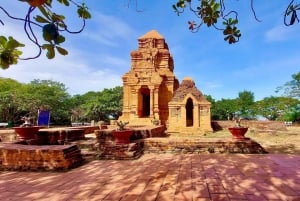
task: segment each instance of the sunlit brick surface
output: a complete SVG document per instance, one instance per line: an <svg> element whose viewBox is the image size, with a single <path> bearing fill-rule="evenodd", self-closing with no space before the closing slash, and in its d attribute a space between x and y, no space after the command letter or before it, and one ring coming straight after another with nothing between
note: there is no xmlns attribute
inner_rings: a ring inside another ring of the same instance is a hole
<svg viewBox="0 0 300 201"><path fill-rule="evenodd" d="M0 172L0 200L20 200L24 201L41 200L69 201L84 200L94 201L99 200L130 200L151 201L188 200L192 201L199 200L270 200L295 201L300 200L300 155L277 155L273 154L261 155L244 155L236 154L232 155L222 154L180 154L176 155L170 154L146 154L137 160L126 160L116 161L112 160L94 161L75 169L65 172Z"/></svg>

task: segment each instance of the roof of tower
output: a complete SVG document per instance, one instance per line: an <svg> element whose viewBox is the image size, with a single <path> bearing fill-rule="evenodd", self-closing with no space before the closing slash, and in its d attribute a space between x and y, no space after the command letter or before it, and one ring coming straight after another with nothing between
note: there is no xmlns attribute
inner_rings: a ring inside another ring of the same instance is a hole
<svg viewBox="0 0 300 201"><path fill-rule="evenodd" d="M139 38L140 39L152 38L159 39L163 39L165 38L161 35L155 30L152 30L148 32L144 35Z"/></svg>
<svg viewBox="0 0 300 201"><path fill-rule="evenodd" d="M188 93L190 93L199 101L206 101L206 99L203 95L202 92L197 89L194 82L192 78L188 77L185 77L182 82L179 86L179 87L174 93L174 95L172 101L179 102L180 102L185 98Z"/></svg>

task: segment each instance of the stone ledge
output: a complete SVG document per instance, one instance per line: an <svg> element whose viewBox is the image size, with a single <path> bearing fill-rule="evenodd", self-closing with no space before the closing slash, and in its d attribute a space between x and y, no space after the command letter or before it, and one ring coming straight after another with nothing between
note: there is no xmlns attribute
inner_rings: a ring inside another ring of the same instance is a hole
<svg viewBox="0 0 300 201"><path fill-rule="evenodd" d="M137 141L127 144L116 144L113 142L108 142L100 144L99 147L100 153L99 151L98 159L115 160L131 160L138 159L143 153L143 140L135 140Z"/></svg>
<svg viewBox="0 0 300 201"><path fill-rule="evenodd" d="M144 152L147 153L177 153L175 154L184 153L232 153L255 154L262 154L267 152L260 144L255 141L250 139L244 140L219 139L183 139L177 138L179 139L163 138L149 138L144 140Z"/></svg>
<svg viewBox="0 0 300 201"><path fill-rule="evenodd" d="M32 145L28 145L5 143L0 143L0 168L6 170L34 170L32 171L41 170L65 170L79 166L83 161L83 159L80 151L76 145L48 145L44 146Z"/></svg>

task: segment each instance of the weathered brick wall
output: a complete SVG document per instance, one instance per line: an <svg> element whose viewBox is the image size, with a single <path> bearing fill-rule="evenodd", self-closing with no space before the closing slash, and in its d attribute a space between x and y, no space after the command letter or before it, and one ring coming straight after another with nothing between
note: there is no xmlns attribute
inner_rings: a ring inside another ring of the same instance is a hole
<svg viewBox="0 0 300 201"><path fill-rule="evenodd" d="M7 143L0 143L0 168L6 170L66 170L75 167L79 165L83 162L83 159L80 151L76 145L55 145L47 146L27 145Z"/></svg>
<svg viewBox="0 0 300 201"><path fill-rule="evenodd" d="M278 121L254 121L242 120L241 123L242 126L247 127L252 130L280 130L285 131L286 129L284 122ZM212 127L214 131L219 130L226 129L224 128L234 127L235 125L234 121L212 121Z"/></svg>
<svg viewBox="0 0 300 201"><path fill-rule="evenodd" d="M80 126L76 127L69 127L66 129L83 129L84 130L84 134L87 134L94 133L94 130L98 130L99 128L99 126Z"/></svg>
<svg viewBox="0 0 300 201"><path fill-rule="evenodd" d="M11 130L2 130L4 131L0 132L0 142L11 142L17 140L17 137L15 133Z"/></svg>
<svg viewBox="0 0 300 201"><path fill-rule="evenodd" d="M42 130L37 133L36 138L39 145L53 145L64 144L65 142L72 141L81 140L85 139L84 130L85 129L81 129L75 128L77 129L70 129L50 130Z"/></svg>
<svg viewBox="0 0 300 201"><path fill-rule="evenodd" d="M143 153L143 140L133 140L128 144L116 144L115 141L114 137L112 134L112 130L106 129L102 129L104 130L95 130L95 134L97 138L98 143L97 145L99 156L98 154L99 159L113 159L122 160L135 159L140 157Z"/></svg>
<svg viewBox="0 0 300 201"><path fill-rule="evenodd" d="M262 146L256 142L250 139L246 140L213 140L209 141L205 140L187 139L174 139L152 138L150 139L144 139L144 153L171 153L178 154L183 153L187 154L204 153L245 153L252 154L263 153L267 153Z"/></svg>

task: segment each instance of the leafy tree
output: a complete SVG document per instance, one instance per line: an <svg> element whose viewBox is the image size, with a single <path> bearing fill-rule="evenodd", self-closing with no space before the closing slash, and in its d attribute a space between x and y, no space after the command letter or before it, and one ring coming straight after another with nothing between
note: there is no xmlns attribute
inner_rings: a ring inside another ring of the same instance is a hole
<svg viewBox="0 0 300 201"><path fill-rule="evenodd" d="M105 118L105 114L103 113L102 108L103 107L99 100L101 95L101 93L99 92L90 91L82 96L84 103L79 107L81 108L83 112L83 116L79 117L80 121L102 120Z"/></svg>
<svg viewBox="0 0 300 201"><path fill-rule="evenodd" d="M19 100L18 96L20 89L22 86L22 84L12 79L6 78L0 78L0 121L2 122L15 121L19 118L19 104L20 100Z"/></svg>
<svg viewBox="0 0 300 201"><path fill-rule="evenodd" d="M291 97L297 98L300 99L300 71L297 73L292 75L293 80L290 81L285 83L283 86L277 88L276 92L278 92L282 90L284 90L284 95Z"/></svg>
<svg viewBox="0 0 300 201"><path fill-rule="evenodd" d="M300 105L299 103L296 107L292 107L284 113L280 119L284 121L290 121L294 122L296 121L300 121Z"/></svg>
<svg viewBox="0 0 300 201"><path fill-rule="evenodd" d="M224 40L231 44L238 42L240 37L241 37L241 33L237 26L238 24L238 12L234 10L228 10L225 0L201 0L197 1L189 0L177 0L177 3L173 5L174 11L179 15L183 13L187 9L191 12L196 16L198 22L192 21L188 22L189 29L193 32L197 32L203 24L209 27L213 27L217 30L222 31L224 36ZM288 26L293 25L297 22L299 23L298 11L300 13L300 4L293 1L295 0L290 0L284 12L284 25ZM250 5L254 18L258 21L260 21L256 16L254 5L254 0L250 0Z"/></svg>
<svg viewBox="0 0 300 201"><path fill-rule="evenodd" d="M123 88L119 86L116 87L111 89L104 89L102 92L102 96L101 100L103 104L104 103L106 107L106 112L108 116L114 119L116 119L120 116L122 112L123 96Z"/></svg>
<svg viewBox="0 0 300 201"><path fill-rule="evenodd" d="M69 105L71 109L71 122L79 122L83 121L82 118L84 115L84 110L80 107L85 101L83 96L81 95L75 95L69 99Z"/></svg>
<svg viewBox="0 0 300 201"><path fill-rule="evenodd" d="M71 102L77 104L73 104L72 113L72 121L84 122L93 120L100 121L107 121L112 118L117 119L120 115L122 111L122 87L118 86L111 89L105 89L100 92L96 92L92 91L86 93L82 95L77 95L71 98Z"/></svg>
<svg viewBox="0 0 300 201"><path fill-rule="evenodd" d="M85 20L92 18L88 10L88 9L84 3L79 4L72 0L57 0L57 2L67 7L69 7L72 3L77 9L77 14L79 18L83 20L82 28L76 31L70 30L68 26L65 21L65 16L57 13L54 8L54 4L52 0L19 0L29 4L29 9L24 18L16 17L12 16L4 7L0 6L0 10L1 10L10 18L16 21L20 21L24 23L24 31L31 42L36 45L39 51L37 55L32 57L26 58L20 58L22 52L18 48L25 45L17 41L11 36L7 37L3 36L0 36L0 68L6 69L13 64L17 64L18 60L21 59L25 60L38 58L41 54L43 50L47 51L46 56L50 59L55 58L55 51L62 55L67 55L68 51L60 46L65 41L65 37L61 33L66 32L73 34L76 34L82 32L85 26ZM47 43L41 44L33 28L32 27L40 28L43 39ZM3 21L0 18L0 24L5 25ZM36 16L32 18L32 14L36 14Z"/></svg>
<svg viewBox="0 0 300 201"><path fill-rule="evenodd" d="M85 115L86 119L91 120L97 120L107 121L112 118L117 119L120 115L122 111L122 87L118 86L112 89L104 89L103 91L99 92L88 92L90 93L84 95L86 100L86 101L81 107L85 111ZM87 97L91 97L89 98L87 100Z"/></svg>
<svg viewBox="0 0 300 201"><path fill-rule="evenodd" d="M232 99L222 99L213 103L211 108L212 112L212 119L217 120L228 120L232 119L235 114L237 114L245 118L248 117L246 118L250 117L253 118L254 114L253 106L254 104L254 96L253 92L247 91L242 91L244 92L239 92L238 98Z"/></svg>
<svg viewBox="0 0 300 201"><path fill-rule="evenodd" d="M270 120L279 120L286 114L290 112L293 108L297 108L297 107L300 102L299 100L289 97L278 97L270 96L272 97L267 97L262 100L258 101L255 103L255 107L256 113Z"/></svg>
<svg viewBox="0 0 300 201"><path fill-rule="evenodd" d="M211 109L212 113L212 119L217 120L231 120L234 114L238 109L238 106L237 99L222 99L220 100L215 102L212 107Z"/></svg>
<svg viewBox="0 0 300 201"><path fill-rule="evenodd" d="M38 110L51 110L51 122L55 124L70 124L70 118L71 114L70 113L71 109L68 103L71 96L65 91L67 90L64 84L55 81L49 80L39 80L37 79L32 81L26 85L22 94L23 104L22 104L25 111L27 111L32 116L36 116Z"/></svg>
<svg viewBox="0 0 300 201"><path fill-rule="evenodd" d="M242 92L239 92L237 100L238 109L237 109L240 115L245 118L253 118L254 114L252 107L254 104L254 93L250 91L246 91L246 90Z"/></svg>

